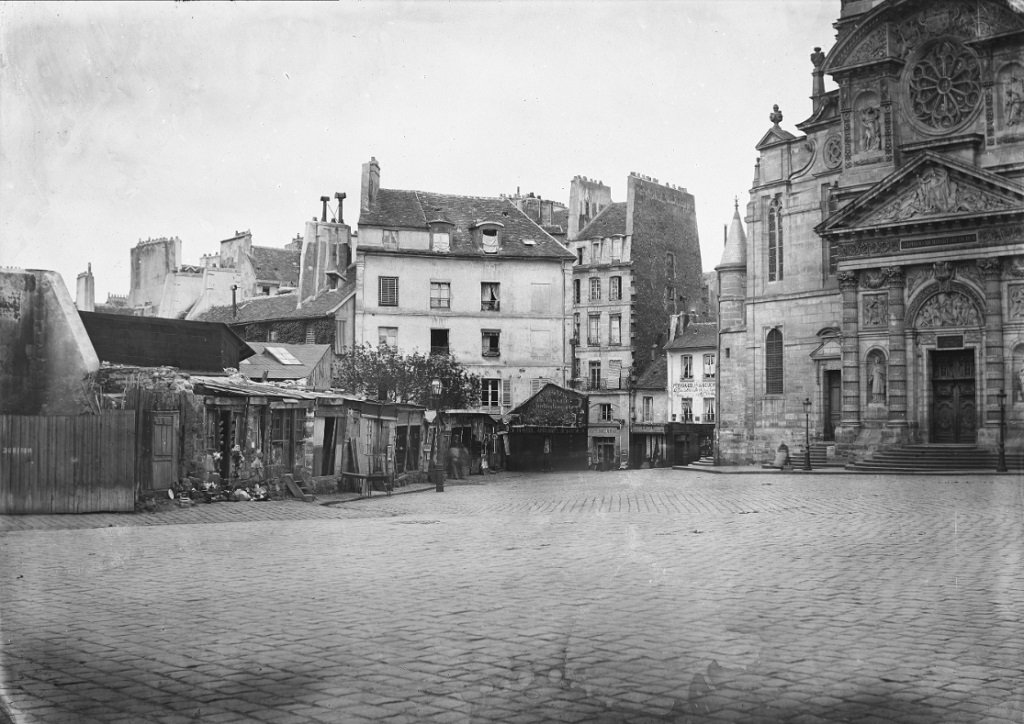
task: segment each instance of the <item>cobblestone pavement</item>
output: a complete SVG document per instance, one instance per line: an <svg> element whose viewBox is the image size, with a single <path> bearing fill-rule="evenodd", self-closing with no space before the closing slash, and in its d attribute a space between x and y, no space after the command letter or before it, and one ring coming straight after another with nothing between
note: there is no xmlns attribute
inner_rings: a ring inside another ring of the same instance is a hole
<svg viewBox="0 0 1024 724"><path fill-rule="evenodd" d="M1024 482L1016 478L937 478L766 474L738 476L646 470L608 473L487 476L432 492L321 506L297 503L222 504L144 516L81 516L55 521L4 519L0 536L1 692L16 722L47 724L65 722L678 722L725 721L1024 722Z"/></svg>

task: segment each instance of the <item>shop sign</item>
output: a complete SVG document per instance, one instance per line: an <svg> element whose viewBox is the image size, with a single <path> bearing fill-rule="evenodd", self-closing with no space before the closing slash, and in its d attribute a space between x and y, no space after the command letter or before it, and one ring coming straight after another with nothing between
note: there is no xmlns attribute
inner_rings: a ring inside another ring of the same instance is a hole
<svg viewBox="0 0 1024 724"><path fill-rule="evenodd" d="M701 396L710 396L714 395L715 389L715 381L703 381L699 382L693 381L676 382L672 386L672 393L678 395L690 395L697 394Z"/></svg>

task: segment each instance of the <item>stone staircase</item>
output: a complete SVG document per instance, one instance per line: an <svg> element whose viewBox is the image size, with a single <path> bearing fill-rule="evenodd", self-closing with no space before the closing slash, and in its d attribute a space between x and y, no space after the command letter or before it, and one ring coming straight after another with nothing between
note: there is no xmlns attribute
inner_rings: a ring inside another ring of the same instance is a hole
<svg viewBox="0 0 1024 724"><path fill-rule="evenodd" d="M689 463L687 467L714 467L714 456L704 456Z"/></svg>
<svg viewBox="0 0 1024 724"><path fill-rule="evenodd" d="M996 453L971 445L953 445L919 444L881 448L869 454L864 458L847 464L847 469L865 472L924 473L954 471L995 471L998 462ZM1022 469L1020 460L1012 460L1007 455L1007 464L1010 469Z"/></svg>

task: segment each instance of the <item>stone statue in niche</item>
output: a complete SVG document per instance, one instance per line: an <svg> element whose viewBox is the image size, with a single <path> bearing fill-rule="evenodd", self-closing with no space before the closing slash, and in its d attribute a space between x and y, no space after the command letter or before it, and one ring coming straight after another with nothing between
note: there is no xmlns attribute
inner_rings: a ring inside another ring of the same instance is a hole
<svg viewBox="0 0 1024 724"><path fill-rule="evenodd" d="M1018 388L1018 392L1017 397L1018 401L1024 402L1024 362L1023 360L1017 372Z"/></svg>
<svg viewBox="0 0 1024 724"><path fill-rule="evenodd" d="M868 358L868 375L870 396L869 399L871 403L880 403L884 404L886 400L887 379L886 362L886 358L881 352L875 351L870 354Z"/></svg>
<svg viewBox="0 0 1024 724"><path fill-rule="evenodd" d="M861 130L861 150L866 152L869 151L881 151L882 147L880 129L880 112L879 108L872 106L864 107L860 112Z"/></svg>
<svg viewBox="0 0 1024 724"><path fill-rule="evenodd" d="M1012 75L1006 83L1004 89L1004 102L1005 122L1007 126L1019 125L1024 119L1024 78L1018 78Z"/></svg>
<svg viewBox="0 0 1024 724"><path fill-rule="evenodd" d="M863 307L863 319L865 327L873 327L884 326L886 322L887 310L887 297L883 294L873 294L864 296Z"/></svg>

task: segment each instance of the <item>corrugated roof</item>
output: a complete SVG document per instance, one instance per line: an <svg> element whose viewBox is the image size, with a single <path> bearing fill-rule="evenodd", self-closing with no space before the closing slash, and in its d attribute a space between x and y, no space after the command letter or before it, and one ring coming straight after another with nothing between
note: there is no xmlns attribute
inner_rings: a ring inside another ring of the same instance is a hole
<svg viewBox="0 0 1024 724"><path fill-rule="evenodd" d="M251 250L257 281L262 282L276 282L290 286L297 286L299 279L301 252L297 250L256 246L252 246Z"/></svg>
<svg viewBox="0 0 1024 724"><path fill-rule="evenodd" d="M266 372L268 380L293 379L302 379L310 376L316 367L323 359L330 349L330 345L314 344L294 344L251 342L247 343L256 353L239 364L239 372L252 379L261 379ZM300 364L282 364L273 353L267 350L268 347L286 349Z"/></svg>
<svg viewBox="0 0 1024 724"><path fill-rule="evenodd" d="M361 211L359 225L366 226L412 228L426 230L430 221L443 219L453 224L449 253L485 257L514 257L569 258L571 253L509 200L503 198L462 196L419 191L380 189L372 209ZM473 230L480 222L495 222L502 225L500 246L496 254L486 254L473 240ZM362 248L372 248L364 242Z"/></svg>
<svg viewBox="0 0 1024 724"><path fill-rule="evenodd" d="M611 204L604 209L577 234L577 239L605 238L614 235L626 235L626 224L627 202L617 202Z"/></svg>
<svg viewBox="0 0 1024 724"><path fill-rule="evenodd" d="M716 347L718 326L713 322L694 322L687 326L683 333L665 345L665 350L677 350L682 349Z"/></svg>

